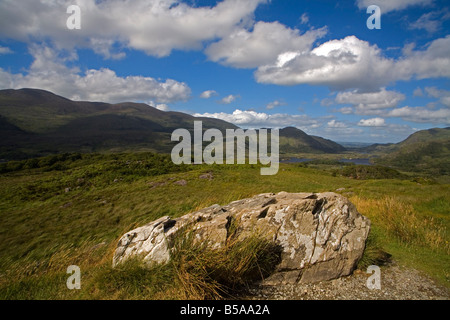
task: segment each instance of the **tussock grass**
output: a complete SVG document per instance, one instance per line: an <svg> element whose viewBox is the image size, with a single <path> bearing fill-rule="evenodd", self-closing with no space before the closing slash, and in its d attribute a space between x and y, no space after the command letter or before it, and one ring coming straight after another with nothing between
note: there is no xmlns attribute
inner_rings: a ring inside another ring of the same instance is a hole
<svg viewBox="0 0 450 320"><path fill-rule="evenodd" d="M444 225L433 217L424 217L419 215L410 203L406 203L399 199L391 196L387 196L380 199L366 199L359 197L352 197L351 200L357 207L357 208L376 224L383 228L389 234L397 239L404 244L409 246L414 245L423 246L434 251L441 251L450 254L450 245L446 236L447 231Z"/></svg>
<svg viewBox="0 0 450 320"><path fill-rule="evenodd" d="M193 239L192 235L181 237L177 240L171 262L176 270L178 280L184 290L186 299L220 299L224 297L231 297L245 289L251 282L262 280L273 272L280 259L281 250L256 233L244 241L239 241L230 236L224 248L214 249L207 248L206 242L199 244Z"/></svg>
<svg viewBox="0 0 450 320"><path fill-rule="evenodd" d="M233 297L245 291L248 285L255 281L263 279L271 273L279 262L280 249L255 234L245 241L238 241L230 237L224 247L216 249L211 248L206 240L201 243L194 239L192 233L186 232L175 239L170 261L165 264L158 264L146 265L137 258L125 262L113 268L109 266L104 266L97 272L88 286L91 298L110 299L171 299L194 300L215 300Z"/></svg>

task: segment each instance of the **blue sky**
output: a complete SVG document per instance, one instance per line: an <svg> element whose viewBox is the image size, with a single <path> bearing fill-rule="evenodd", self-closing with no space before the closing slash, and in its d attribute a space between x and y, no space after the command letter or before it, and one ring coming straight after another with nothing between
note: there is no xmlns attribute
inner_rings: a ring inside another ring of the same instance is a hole
<svg viewBox="0 0 450 320"><path fill-rule="evenodd" d="M342 142L399 142L416 130L450 126L450 8L448 1L430 0L361 0L336 1L314 0L224 0L220 1L202 0L179 1L173 0L45 0L0 0L0 89L30 87L48 90L71 99L110 102L139 101L163 110L180 111L192 114L220 118L246 128L295 126L309 133ZM381 29L369 29L365 23L370 16L366 11L369 5L378 5L381 10ZM69 30L66 23L70 16L66 11L69 5L79 5L82 29Z"/></svg>

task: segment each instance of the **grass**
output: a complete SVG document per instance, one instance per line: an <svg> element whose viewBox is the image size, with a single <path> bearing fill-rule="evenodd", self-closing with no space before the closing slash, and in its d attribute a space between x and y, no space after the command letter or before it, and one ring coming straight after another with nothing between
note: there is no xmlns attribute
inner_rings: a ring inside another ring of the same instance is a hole
<svg viewBox="0 0 450 320"><path fill-rule="evenodd" d="M377 199L371 199L356 197L349 198L357 207L359 211L371 219L373 226L372 235L369 239L368 252L369 259L384 261L387 257L382 253L388 251L398 260L408 266L424 270L443 284L449 286L450 276L450 247L448 231L448 220L449 206L443 207L436 207L436 214L432 215L416 209L411 203L391 196L387 196ZM447 215L446 219L437 218L443 215L445 211ZM443 214L439 215L441 209Z"/></svg>
<svg viewBox="0 0 450 320"><path fill-rule="evenodd" d="M133 262L115 269L111 267L113 253L120 236L130 230L165 215L176 217L217 203L223 205L235 200L266 192L324 192L337 190L351 200L360 212L371 219L372 227L365 256L359 265L363 270L366 265L380 263L386 259L386 252L402 264L424 271L442 284L450 287L449 235L450 185L438 183L419 183L417 179L378 179L358 180L338 175L334 176L331 171L318 168L307 168L294 164L282 164L277 176L261 176L258 165L174 167L164 156L144 154L84 155L41 162L39 166L19 166L14 170L6 170L0 177L0 299L214 299L233 294L252 280L253 275L261 276L270 271L272 255L269 247L257 239L242 246L230 240L229 245L221 252L210 252L198 246L179 245L178 256L168 265L145 269ZM68 277L65 270L72 264L79 265L82 273L81 290L68 290L65 284ZM204 172L212 172L214 180L198 179ZM187 186L177 186L174 181L187 180Z"/></svg>

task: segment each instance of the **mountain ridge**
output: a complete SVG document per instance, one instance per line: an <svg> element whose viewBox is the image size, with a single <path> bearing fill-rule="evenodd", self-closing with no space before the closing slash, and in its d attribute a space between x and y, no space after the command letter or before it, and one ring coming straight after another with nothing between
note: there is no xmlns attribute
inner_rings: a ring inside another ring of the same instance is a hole
<svg viewBox="0 0 450 320"><path fill-rule="evenodd" d="M219 119L200 117L174 111L162 111L143 103L127 102L112 104L103 102L73 101L45 90L26 88L0 90L0 131L4 138L0 144L0 157L12 160L64 152L144 151L169 153L174 145L169 137L175 129L182 128L192 130L194 121L203 121L203 129L216 128L223 132L227 129L236 129L240 127ZM280 153L296 153L300 152L321 153L330 153L343 152L345 148L330 140L315 136L311 136L299 129L292 127L280 129Z"/></svg>

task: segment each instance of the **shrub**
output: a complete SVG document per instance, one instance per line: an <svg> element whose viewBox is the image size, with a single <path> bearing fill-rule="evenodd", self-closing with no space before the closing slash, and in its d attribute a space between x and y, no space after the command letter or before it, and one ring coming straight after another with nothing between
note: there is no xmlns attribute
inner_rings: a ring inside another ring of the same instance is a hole
<svg viewBox="0 0 450 320"><path fill-rule="evenodd" d="M394 169L386 167L380 166L353 165L343 168L340 173L344 176L359 180L374 179L400 179L404 178L404 175Z"/></svg>

